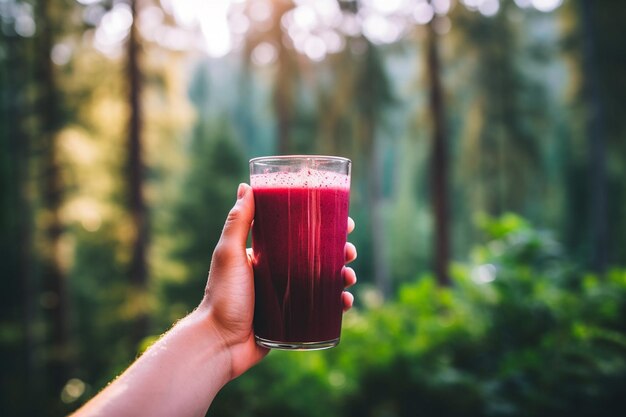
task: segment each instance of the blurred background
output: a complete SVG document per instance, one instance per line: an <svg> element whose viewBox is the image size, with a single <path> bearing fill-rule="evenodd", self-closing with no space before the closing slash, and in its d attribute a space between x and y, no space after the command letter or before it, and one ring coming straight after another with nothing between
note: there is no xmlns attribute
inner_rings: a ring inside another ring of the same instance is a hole
<svg viewBox="0 0 626 417"><path fill-rule="evenodd" d="M196 306L202 296L210 257L239 182L248 180L247 159L265 154L336 154L353 159L351 213L358 225L350 239L358 246L356 307L345 316L341 346L329 351L309 353L274 352L261 364L223 389L208 415L233 416L626 416L626 229L626 120L621 109L626 98L626 5L609 0L0 0L0 306L1 416L60 416L77 408L117 375L162 332Z"/></svg>

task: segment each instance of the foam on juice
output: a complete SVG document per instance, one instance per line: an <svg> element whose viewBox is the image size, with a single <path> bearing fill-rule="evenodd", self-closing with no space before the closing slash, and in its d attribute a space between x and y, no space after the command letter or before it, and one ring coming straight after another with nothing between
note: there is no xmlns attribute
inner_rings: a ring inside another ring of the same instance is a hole
<svg viewBox="0 0 626 417"><path fill-rule="evenodd" d="M304 169L298 172L275 172L251 175L251 186L254 188L300 188L304 187L317 188L336 188L349 189L350 181L350 177L347 175L327 171L311 169Z"/></svg>

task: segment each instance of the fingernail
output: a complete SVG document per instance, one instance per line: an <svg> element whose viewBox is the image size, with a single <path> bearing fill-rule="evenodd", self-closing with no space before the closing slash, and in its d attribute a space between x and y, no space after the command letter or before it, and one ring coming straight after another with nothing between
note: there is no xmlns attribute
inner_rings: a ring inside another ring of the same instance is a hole
<svg viewBox="0 0 626 417"><path fill-rule="evenodd" d="M246 188L245 184L241 183L238 188L237 193L237 198L238 200L242 198L245 194L246 190Z"/></svg>

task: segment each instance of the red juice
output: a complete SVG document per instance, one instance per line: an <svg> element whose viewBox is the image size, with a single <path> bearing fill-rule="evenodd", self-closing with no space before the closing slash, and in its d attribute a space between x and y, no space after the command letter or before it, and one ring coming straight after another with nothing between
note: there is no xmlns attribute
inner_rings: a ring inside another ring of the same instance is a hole
<svg viewBox="0 0 626 417"><path fill-rule="evenodd" d="M267 341L289 344L313 343L339 340L343 307L342 300L343 283L342 270L345 262L344 251L347 235L347 222L349 202L349 177L330 173L312 186L302 183L284 181L275 185L262 184L255 187L254 176L252 180L255 202L255 218L252 230L254 256L255 298L254 328L256 336Z"/></svg>

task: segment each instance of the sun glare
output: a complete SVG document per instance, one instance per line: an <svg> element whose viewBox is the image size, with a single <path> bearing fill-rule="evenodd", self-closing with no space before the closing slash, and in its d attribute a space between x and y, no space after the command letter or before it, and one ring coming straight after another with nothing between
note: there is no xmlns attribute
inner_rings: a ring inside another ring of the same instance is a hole
<svg viewBox="0 0 626 417"><path fill-rule="evenodd" d="M132 12L127 4L122 3L118 3L109 11L104 14L96 30L94 40L95 47L103 53L112 56L118 56L121 52L121 43L128 36L133 20Z"/></svg>
<svg viewBox="0 0 626 417"><path fill-rule="evenodd" d="M562 3L562 0L532 0L531 2L534 7L538 10L544 12L550 12L554 10L559 7Z"/></svg>
<svg viewBox="0 0 626 417"><path fill-rule="evenodd" d="M293 0L293 7L284 13L281 20L285 45L293 48L313 61L322 61L327 55L339 52L346 46L346 38L362 35L375 44L391 44L405 36L413 26L427 24L432 21L438 33L445 34L450 30L451 23L447 15L455 3L450 0L362 0L357 11L342 10L336 0ZM178 50L196 49L216 58L225 56L242 45L246 35L251 30L261 33L271 29L274 3L270 0L160 0L161 7L147 6L140 11L138 25L141 34L145 39L157 42L167 48ZM86 6L84 20L98 21L94 39L95 46L102 52L111 56L121 53L122 44L128 35L133 18L129 5L117 2L111 10L106 11L94 0L76 0ZM499 12L502 0L458 0L467 8L488 17L495 15ZM531 7L542 12L551 12L560 6L564 0L515 0L516 5L521 8ZM277 45L265 44L254 50L253 62L262 66L274 62ZM54 53L55 63L61 65L67 60L65 50L60 46ZM166 25L165 14L174 18L175 25Z"/></svg>
<svg viewBox="0 0 626 417"><path fill-rule="evenodd" d="M175 19L177 24L187 29L200 29L203 39L203 48L208 55L212 57L222 57L229 53L233 47L233 39L231 29L229 25L229 12L232 5L241 1L239 0L214 0L210 1L202 0L162 0L162 3L168 3L163 7L171 10Z"/></svg>

